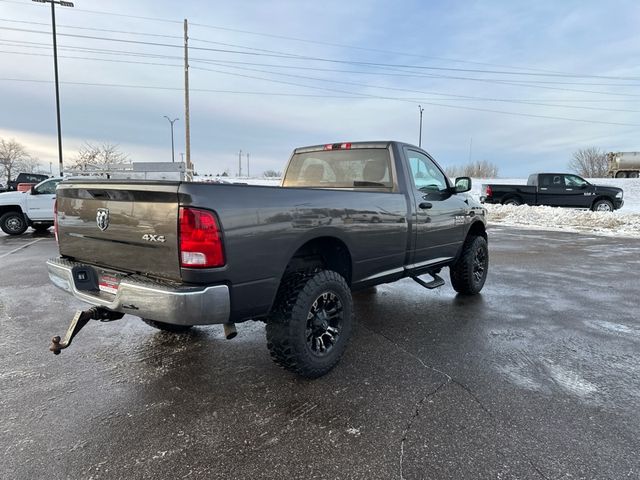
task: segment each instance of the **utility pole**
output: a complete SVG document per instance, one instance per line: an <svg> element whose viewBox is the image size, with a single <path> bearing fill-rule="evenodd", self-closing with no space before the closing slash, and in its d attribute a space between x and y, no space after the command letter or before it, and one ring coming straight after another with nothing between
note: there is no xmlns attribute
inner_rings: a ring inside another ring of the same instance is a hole
<svg viewBox="0 0 640 480"><path fill-rule="evenodd" d="M184 152L180 152L181 158L181 162L184 162Z"/></svg>
<svg viewBox="0 0 640 480"><path fill-rule="evenodd" d="M469 163L471 163L472 151L472 137L470 137L469 155Z"/></svg>
<svg viewBox="0 0 640 480"><path fill-rule="evenodd" d="M418 105L419 109L420 120L419 125L419 146L421 149L422 135L422 121L423 113L424 109L420 106L422 105Z"/></svg>
<svg viewBox="0 0 640 480"><path fill-rule="evenodd" d="M240 150L239 153L239 170L238 177L241 177L242 175L242 150Z"/></svg>
<svg viewBox="0 0 640 480"><path fill-rule="evenodd" d="M65 7L74 7L74 3L60 0L32 0L38 3L51 3L52 27L53 39L54 61L55 92L56 98L57 133L58 141L59 169L60 178L63 176L63 161L62 146L61 123L60 105L59 84L57 50L56 25L55 18L55 4Z"/></svg>
<svg viewBox="0 0 640 480"><path fill-rule="evenodd" d="M188 24L187 19L184 19L184 63L185 85L185 140L186 162L186 169L189 171L193 171L193 167L191 163L190 148L190 126L189 103L189 73L188 50Z"/></svg>
<svg viewBox="0 0 640 480"><path fill-rule="evenodd" d="M247 162L247 177L250 177L250 153L247 152L246 154Z"/></svg>
<svg viewBox="0 0 640 480"><path fill-rule="evenodd" d="M167 116L165 114L164 118L165 118L170 122L171 128L171 137L172 157L172 163L176 162L175 161L174 150L174 122L178 120L179 120L179 118L171 119Z"/></svg>

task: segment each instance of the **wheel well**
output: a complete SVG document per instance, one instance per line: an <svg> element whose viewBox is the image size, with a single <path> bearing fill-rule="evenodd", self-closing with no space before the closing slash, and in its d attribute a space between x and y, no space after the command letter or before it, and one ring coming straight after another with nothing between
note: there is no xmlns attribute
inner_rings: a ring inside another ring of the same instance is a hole
<svg viewBox="0 0 640 480"><path fill-rule="evenodd" d="M520 204L523 204L524 203L522 197L516 194L511 194L504 196L502 200L502 204L503 204L509 200L514 199L520 202Z"/></svg>
<svg viewBox="0 0 640 480"><path fill-rule="evenodd" d="M344 242L334 237L320 237L309 241L300 247L293 256L286 267L285 274L290 271L303 270L319 266L337 272L344 278L348 285L351 285L352 271L352 259L348 248Z"/></svg>
<svg viewBox="0 0 640 480"><path fill-rule="evenodd" d="M485 238L485 240L487 239L487 235L485 226L483 222L481 221L475 221L471 226L467 234L467 238L471 236L481 236Z"/></svg>
<svg viewBox="0 0 640 480"><path fill-rule="evenodd" d="M0 206L0 216L10 212L14 212L22 213L22 209L17 205L8 205L4 206Z"/></svg>
<svg viewBox="0 0 640 480"><path fill-rule="evenodd" d="M596 203L597 202L602 200L606 200L610 202L615 208L615 203L613 199L611 197L605 196L599 196L594 199L591 205L591 209Z"/></svg>

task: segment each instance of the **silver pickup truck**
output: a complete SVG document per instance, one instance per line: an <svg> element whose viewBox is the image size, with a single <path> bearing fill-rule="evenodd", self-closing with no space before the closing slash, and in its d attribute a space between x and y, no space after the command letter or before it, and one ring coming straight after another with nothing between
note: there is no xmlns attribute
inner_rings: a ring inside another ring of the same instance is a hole
<svg viewBox="0 0 640 480"><path fill-rule="evenodd" d="M463 176L452 183L434 160L424 151L412 145L388 141L320 145L296 149L290 159L281 187L176 182L64 181L57 188L56 231L61 256L48 261L49 278L57 286L94 307L76 314L64 339L54 337L51 350L58 354L90 319L113 320L128 314L139 317L153 327L172 332L183 332L195 325L223 324L228 339L236 335L236 323L252 320L266 321L267 345L275 362L305 377L318 377L333 369L343 353L352 330L352 291L411 277L428 289L444 285L439 271L448 266L453 287L462 294L478 294L484 285L488 269L488 251L484 209L468 195L472 180Z"/></svg>

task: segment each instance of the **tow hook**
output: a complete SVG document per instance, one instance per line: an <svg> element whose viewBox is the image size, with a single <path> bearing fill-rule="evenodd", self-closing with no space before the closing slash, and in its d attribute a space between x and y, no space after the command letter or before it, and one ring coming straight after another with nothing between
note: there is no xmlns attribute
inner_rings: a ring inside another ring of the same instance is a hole
<svg viewBox="0 0 640 480"><path fill-rule="evenodd" d="M91 320L98 320L102 322L106 322L121 319L124 315L123 313L115 312L98 307L92 307L91 309L84 311L77 311L74 316L62 341L60 336L53 336L49 350L51 351L56 355L60 354L61 350L70 346L73 339L82 328Z"/></svg>

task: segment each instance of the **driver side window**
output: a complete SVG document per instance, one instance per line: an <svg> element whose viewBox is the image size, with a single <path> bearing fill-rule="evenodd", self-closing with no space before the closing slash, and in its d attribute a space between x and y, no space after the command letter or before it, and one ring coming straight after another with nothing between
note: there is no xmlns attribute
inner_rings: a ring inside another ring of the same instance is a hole
<svg viewBox="0 0 640 480"><path fill-rule="evenodd" d="M36 188L35 191L36 194L55 194L57 185L59 182L59 180L54 180L43 183Z"/></svg>
<svg viewBox="0 0 640 480"><path fill-rule="evenodd" d="M412 151L407 151L408 160L412 177L415 185L418 190L427 191L445 191L448 187L445 175L440 170L430 158L418 152Z"/></svg>

